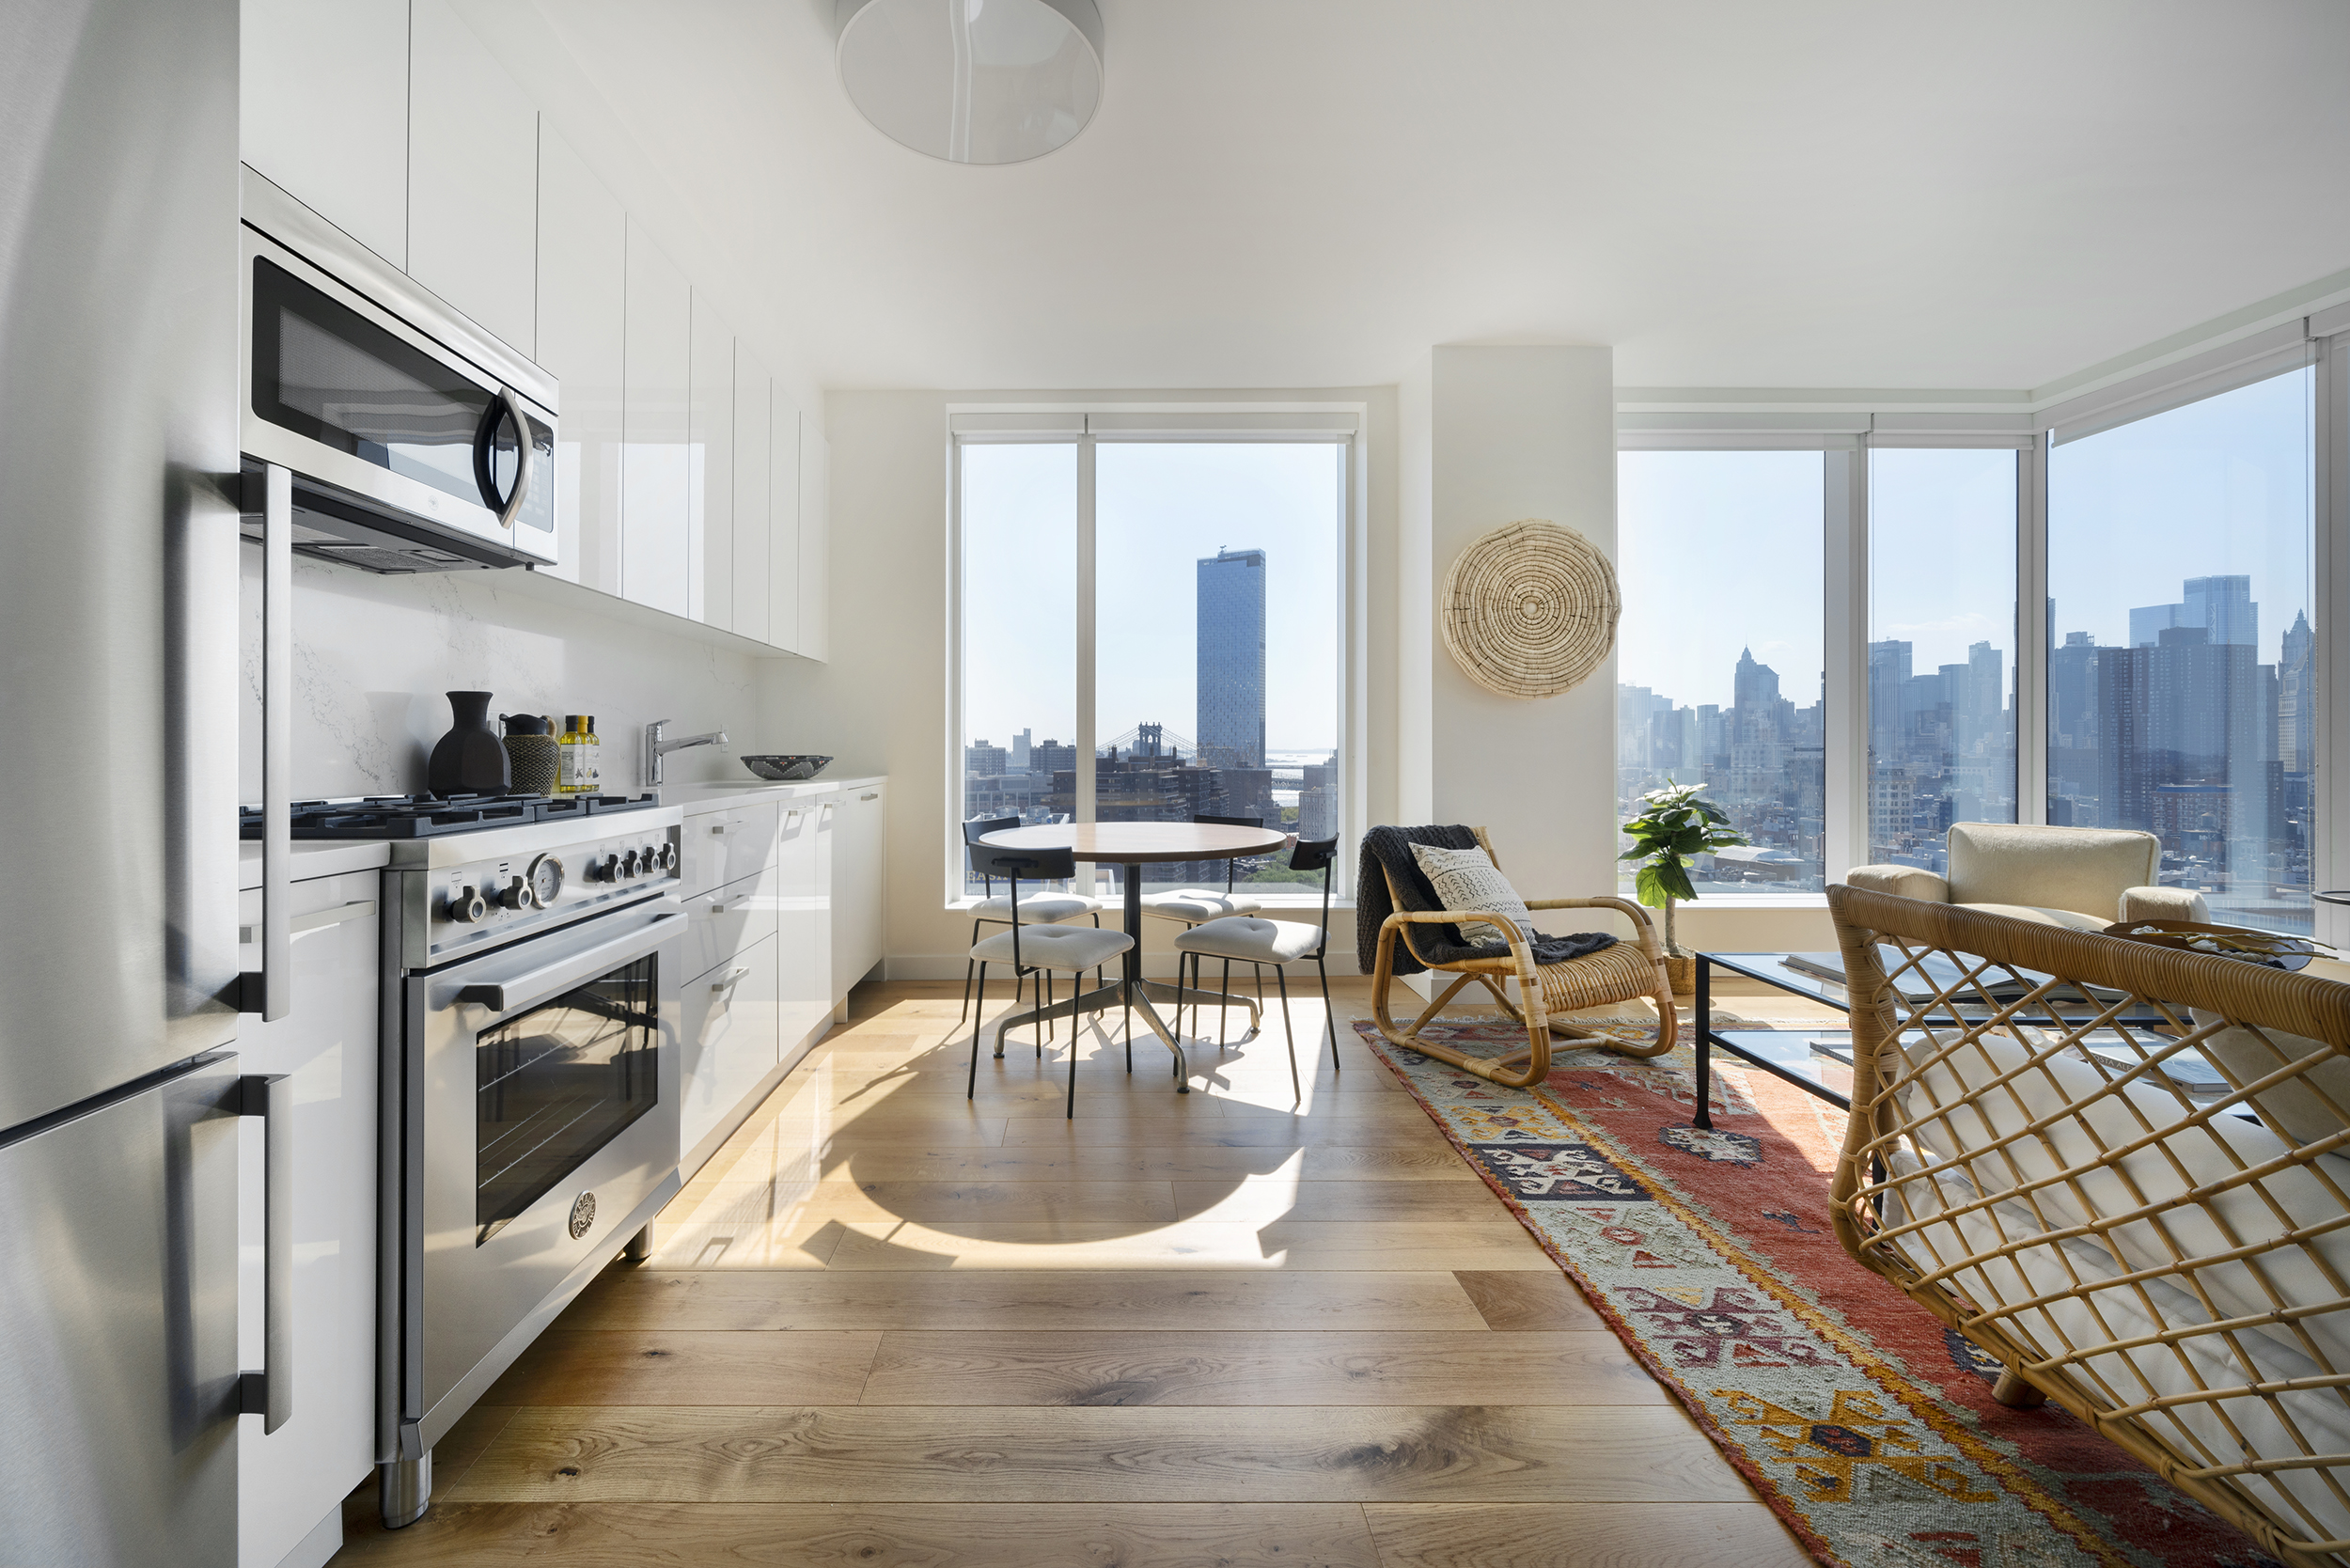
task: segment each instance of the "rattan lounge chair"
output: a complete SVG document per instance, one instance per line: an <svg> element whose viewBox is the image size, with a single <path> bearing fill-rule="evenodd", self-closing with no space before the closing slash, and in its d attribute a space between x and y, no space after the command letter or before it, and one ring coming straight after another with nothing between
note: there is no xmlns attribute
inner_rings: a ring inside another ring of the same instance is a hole
<svg viewBox="0 0 2350 1568"><path fill-rule="evenodd" d="M1838 886L1827 892L1851 990L1855 1086L1847 1139L1835 1172L1833 1222L1845 1249L2006 1366L1993 1395L2014 1406L2054 1401L2291 1564L2343 1563L2350 1555L2350 983Z"/></svg>
<svg viewBox="0 0 2350 1568"><path fill-rule="evenodd" d="M1538 966L1521 934L1508 933L1509 956L1437 963L1415 938L1414 929L1485 922L1485 917L1471 912L1415 909L1392 874L1382 870L1395 912L1385 918L1378 934L1372 993L1373 1018L1383 1039L1506 1087L1524 1088L1547 1078L1556 1033L1568 1048L1592 1046L1633 1057L1653 1057L1668 1052L1676 1043L1677 1021L1661 945L1646 911L1635 902L1613 897L1528 901L1528 911L1597 908L1619 910L1632 920L1634 937L1585 957ZM1466 984L1480 982L1509 1016L1528 1030L1528 1049L1496 1058L1475 1058L1421 1032ZM1658 1036L1651 1046L1581 1034L1571 1020L1554 1016L1573 1010L1615 1004L1637 998L1651 999L1658 1014ZM1399 938L1419 966L1456 976L1407 1027L1398 1028L1389 1014L1388 996L1395 974L1394 950ZM1499 866L1483 827L1473 829L1479 846ZM1505 982L1519 980L1521 1002L1512 1004Z"/></svg>

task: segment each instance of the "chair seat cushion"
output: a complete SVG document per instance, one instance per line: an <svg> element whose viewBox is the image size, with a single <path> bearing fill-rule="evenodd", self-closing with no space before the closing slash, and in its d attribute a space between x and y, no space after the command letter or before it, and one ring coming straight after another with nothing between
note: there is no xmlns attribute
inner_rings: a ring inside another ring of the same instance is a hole
<svg viewBox="0 0 2350 1568"><path fill-rule="evenodd" d="M1089 926L1030 925L1024 922L1017 932L1017 962L1028 966L1074 971L1094 968L1127 951L1134 943L1122 931L1102 930ZM970 956L980 963L1011 963L1015 961L1014 931L1005 930L973 946Z"/></svg>
<svg viewBox="0 0 2350 1568"><path fill-rule="evenodd" d="M1172 945L1177 951L1207 957L1256 963L1287 964L1314 953L1324 934L1321 926L1291 921L1277 921L1246 915L1235 915L1206 921L1177 936Z"/></svg>
<svg viewBox="0 0 2350 1568"><path fill-rule="evenodd" d="M1188 888L1167 893L1145 896L1140 902L1144 914L1195 923L1209 921L1230 916L1253 913L1261 909L1261 901L1246 896L1207 889Z"/></svg>
<svg viewBox="0 0 2350 1568"><path fill-rule="evenodd" d="M1104 906L1100 901L1078 895L1051 892L1023 894L1018 902L1019 917L1023 924L1034 923L1048 924L1099 912ZM974 918L995 918L1010 920L1014 904L1008 895L996 895L973 903L969 912Z"/></svg>

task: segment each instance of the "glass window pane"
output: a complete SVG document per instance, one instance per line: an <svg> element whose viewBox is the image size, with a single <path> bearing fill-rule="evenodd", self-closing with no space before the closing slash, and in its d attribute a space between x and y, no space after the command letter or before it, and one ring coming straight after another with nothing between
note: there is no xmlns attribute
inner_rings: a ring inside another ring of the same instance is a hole
<svg viewBox="0 0 2350 1568"><path fill-rule="evenodd" d="M1345 446L1331 444L1104 443L1096 447L1097 675L1097 821L1186 821L1197 814L1251 818L1316 839L1340 832L1339 630ZM1150 884L1225 884L1228 867L1221 862L1154 865L1144 871ZM1238 880L1277 884L1295 877L1279 857L1239 863Z"/></svg>
<svg viewBox="0 0 2350 1568"><path fill-rule="evenodd" d="M2201 889L2217 921L2308 932L2315 666L2308 609L2311 547L2311 373L2303 368L2053 448L2049 477L2049 822L2151 830L2162 839L2161 883Z"/></svg>
<svg viewBox="0 0 2350 1568"><path fill-rule="evenodd" d="M2013 701L2018 452L2012 450L1879 449L1871 451L1871 619L1867 683L1870 777L1868 860L1946 870L1946 832L1952 822L2014 822L2016 815L2015 706Z"/></svg>
<svg viewBox="0 0 2350 1568"><path fill-rule="evenodd" d="M1012 818L1029 824L1067 819L1073 813L1076 728L1076 447L1073 444L976 444L961 447L963 554L961 745L964 761L964 817ZM963 858L965 892L982 890Z"/></svg>
<svg viewBox="0 0 2350 1568"><path fill-rule="evenodd" d="M1822 890L1824 886L1824 455L1817 451L1635 451L1620 454L1619 566L1623 610L1619 632L1619 802L1627 816L1642 792L1668 781L1702 782L1752 845L1698 860L1691 873L1700 895ZM1634 878L1626 866L1621 885L1628 893Z"/></svg>

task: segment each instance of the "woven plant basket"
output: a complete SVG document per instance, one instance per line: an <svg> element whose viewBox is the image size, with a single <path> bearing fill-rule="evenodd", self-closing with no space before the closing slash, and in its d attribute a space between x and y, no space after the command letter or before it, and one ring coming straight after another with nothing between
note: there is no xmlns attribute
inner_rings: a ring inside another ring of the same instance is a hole
<svg viewBox="0 0 2350 1568"><path fill-rule="evenodd" d="M1503 696L1535 698L1564 693L1589 677L1612 649L1621 605L1616 575L1608 559L1578 533L1545 520L1521 520L1486 534L1459 554L1448 572L1443 589L1442 632L1446 647L1465 673L1481 686Z"/></svg>

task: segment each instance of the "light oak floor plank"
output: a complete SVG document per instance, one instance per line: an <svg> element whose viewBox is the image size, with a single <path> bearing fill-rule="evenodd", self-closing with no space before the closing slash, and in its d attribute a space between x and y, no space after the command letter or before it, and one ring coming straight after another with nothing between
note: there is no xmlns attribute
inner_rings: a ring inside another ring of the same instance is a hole
<svg viewBox="0 0 2350 1568"><path fill-rule="evenodd" d="M1580 1292L1555 1265L1544 1271L1458 1271L1456 1277L1489 1327L1501 1332L1550 1331L1606 1328L1606 1325Z"/></svg>
<svg viewBox="0 0 2350 1568"><path fill-rule="evenodd" d="M671 1272L649 1269L606 1272L557 1321L571 1328L752 1329L981 1328L1108 1329L1197 1328L1203 1321L1234 1329L1332 1327L1480 1330L1485 1324L1452 1273L1374 1273L1146 1271Z"/></svg>
<svg viewBox="0 0 2350 1568"><path fill-rule="evenodd" d="M891 1333L883 1336L859 1402L865 1404L1036 1405L1543 1404L1589 1406L1665 1404L1671 1397L1634 1361L1612 1333L1512 1334L1334 1331L1245 1333L1218 1330L1152 1333Z"/></svg>
<svg viewBox="0 0 2350 1568"><path fill-rule="evenodd" d="M791 1333L586 1331L557 1328L543 1334L483 1397L487 1403L510 1405L724 1404L772 1405L800 1400L827 1403L858 1402L882 1337L878 1332Z"/></svg>
<svg viewBox="0 0 2350 1568"><path fill-rule="evenodd" d="M838 1179L917 1181L1223 1181L1277 1173L1298 1182L1413 1181L1485 1187L1454 1151L1444 1147L1386 1148L1313 1147L1302 1150L1257 1147L1209 1147L1180 1143L1160 1147L1010 1147L982 1150L940 1150L913 1142L900 1144L860 1143L825 1175ZM718 1184L751 1185L793 1180L797 1172L762 1174L735 1168Z"/></svg>
<svg viewBox="0 0 2350 1568"><path fill-rule="evenodd" d="M834 1271L882 1269L1168 1269L1233 1268L1371 1272L1415 1270L1548 1270L1557 1267L1513 1221L1293 1223L1284 1219L1266 1223L1192 1220L1148 1228L1093 1223L850 1224L832 1249L827 1266Z"/></svg>
<svg viewBox="0 0 2350 1568"><path fill-rule="evenodd" d="M352 1520L338 1563L399 1563L429 1568L519 1568L555 1563L568 1568L1381 1568L1361 1508L1349 1504L892 1504L883 1507L822 1504L523 1504L441 1502L422 1521L398 1532L384 1532L369 1517Z"/></svg>
<svg viewBox="0 0 2350 1568"><path fill-rule="evenodd" d="M1560 1502L1538 1505L1463 1503L1402 1504L1378 1502L1365 1506L1384 1568L1807 1568L1813 1560L1764 1505L1752 1501L1697 1503L1666 1511L1633 1503Z"/></svg>
<svg viewBox="0 0 2350 1568"><path fill-rule="evenodd" d="M779 1407L532 1407L520 1410L447 1496L455 1501L1108 1502L1259 1500L1278 1502L1640 1500L1676 1504L1745 1499L1747 1485L1676 1408L1609 1406L1604 1443L1580 1413L1548 1406L973 1407L783 1406Z"/></svg>

